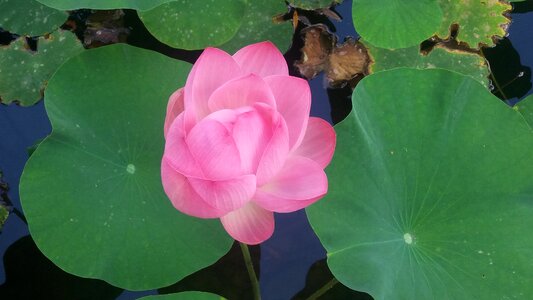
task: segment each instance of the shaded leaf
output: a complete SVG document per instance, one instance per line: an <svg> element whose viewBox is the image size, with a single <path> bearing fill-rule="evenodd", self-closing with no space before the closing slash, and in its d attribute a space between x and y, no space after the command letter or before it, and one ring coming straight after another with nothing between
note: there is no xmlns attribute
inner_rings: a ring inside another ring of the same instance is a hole
<svg viewBox="0 0 533 300"><path fill-rule="evenodd" d="M218 46L228 41L234 36L241 25L247 3L243 0L206 0L202 1L192 0L176 0L159 6L150 10L144 12L140 12L139 16L147 28L157 39L166 44L176 48L192 50L205 48L209 46Z"/></svg>
<svg viewBox="0 0 533 300"><path fill-rule="evenodd" d="M331 282L334 278L328 268L326 260L324 259L318 261L311 266L307 275L306 283L305 287L291 300L300 300L309 299L310 296L315 294L320 288ZM333 287L316 299L325 300L347 299L356 300L372 300L372 297L365 293L354 291L339 283L335 283ZM365 276L362 272L359 276Z"/></svg>
<svg viewBox="0 0 533 300"><path fill-rule="evenodd" d="M158 290L160 294L167 294L188 291L202 291L215 293L229 299L253 299L253 290L240 246L237 241L227 254L214 264L191 275L172 285ZM259 267L260 253L260 246L248 246L256 274L259 275L260 271Z"/></svg>
<svg viewBox="0 0 533 300"><path fill-rule="evenodd" d="M181 293L172 294L164 295L158 295L148 296L140 298L140 299L145 300L219 300L224 299L224 298L214 294L202 292L183 292Z"/></svg>
<svg viewBox="0 0 533 300"><path fill-rule="evenodd" d="M367 292L377 299L487 299L526 298L533 293L533 286L529 283L533 277L533 239L529 231L533 225L533 169L527 166L533 165L533 132L518 113L496 98L470 77L441 69L419 70L401 68L372 74L360 82L353 94L353 112L336 127L338 138L335 156L327 170L330 187L327 198L306 209L311 223L328 253L328 265L337 279L352 289Z"/></svg>
<svg viewBox="0 0 533 300"><path fill-rule="evenodd" d="M34 36L38 36L55 31L57 29L66 21L68 16L66 12L57 10L46 6L34 0L0 0L0 28L21 35Z"/></svg>
<svg viewBox="0 0 533 300"><path fill-rule="evenodd" d="M31 52L28 48L25 38L20 38L5 47L0 47L0 102L7 104L16 101L25 106L32 105L41 99L48 80L61 64L71 57L83 51L82 45L73 33L66 31L58 31L46 37L42 37L38 39L38 52Z"/></svg>
<svg viewBox="0 0 533 300"><path fill-rule="evenodd" d="M7 299L93 299L114 299L121 294L123 290L112 286L100 280L88 279L75 276L67 273L56 266L43 255L38 249L30 236L26 236L13 243L6 251L3 258L6 277L5 283L0 286L0 294Z"/></svg>
<svg viewBox="0 0 533 300"><path fill-rule="evenodd" d="M168 285L213 263L229 250L232 241L217 220L206 220L189 217L178 212L164 193L160 178L160 164L164 145L163 126L168 96L177 88L184 84L190 65L153 52L122 44L116 44L87 51L71 59L58 70L52 79L46 92L46 107L53 129L51 136L44 140L30 158L22 175L20 187L21 202L28 221L30 231L38 246L46 256L63 269L78 276L102 279L114 285L132 290L146 290Z"/></svg>

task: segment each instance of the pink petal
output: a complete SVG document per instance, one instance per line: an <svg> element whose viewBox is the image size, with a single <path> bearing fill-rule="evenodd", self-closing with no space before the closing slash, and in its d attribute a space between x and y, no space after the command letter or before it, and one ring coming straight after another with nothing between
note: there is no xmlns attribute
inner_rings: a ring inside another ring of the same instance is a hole
<svg viewBox="0 0 533 300"><path fill-rule="evenodd" d="M253 74L248 75L235 79L224 84L212 93L208 103L210 111L216 111L222 109L231 109L245 106L249 106L257 102L265 103L275 108L276 106L276 101L269 87L261 77Z"/></svg>
<svg viewBox="0 0 533 300"><path fill-rule="evenodd" d="M294 155L306 157L311 159L318 163L320 167L325 168L330 163L335 149L336 141L336 134L332 126L326 121L320 118L310 117L305 135L301 143L292 153Z"/></svg>
<svg viewBox="0 0 533 300"><path fill-rule="evenodd" d="M245 73L253 73L263 77L274 75L288 75L288 69L286 61L281 52L277 49L275 45L268 41L265 41L247 46L237 51L233 56L235 60L240 66Z"/></svg>
<svg viewBox="0 0 533 300"><path fill-rule="evenodd" d="M254 196L253 200L262 207L267 210L277 212L291 212L305 207L320 199L327 193L328 185L327 177L321 166L312 160L308 158L296 156L292 156L287 161L282 170L269 182L259 188Z"/></svg>
<svg viewBox="0 0 533 300"><path fill-rule="evenodd" d="M274 220L273 213L263 209L252 202L250 202L238 210L229 213L221 218L221 222L228 233L236 240L243 243L251 245L258 244L268 239L273 234L274 228Z"/></svg>
<svg viewBox="0 0 533 300"><path fill-rule="evenodd" d="M168 102L164 126L164 135L166 139L166 137L168 130L176 117L183 112L184 108L184 92L183 94L184 89L180 88L171 95Z"/></svg>
<svg viewBox="0 0 533 300"><path fill-rule="evenodd" d="M271 76L264 79L270 87L275 97L278 111L284 118L287 124L289 132L289 145L290 149L295 148L300 143L303 138L309 117L311 102L311 94L308 82L300 78L289 76Z"/></svg>
<svg viewBox="0 0 533 300"><path fill-rule="evenodd" d="M213 207L204 202L203 200L190 185L186 177L174 170L165 158L163 158L161 166L161 177L164 190L175 208L184 213L193 216L201 218L217 218L222 216L228 212Z"/></svg>
<svg viewBox="0 0 533 300"><path fill-rule="evenodd" d="M186 141L186 137L184 127L184 113L182 113L173 121L167 133L164 153L164 157L175 170L186 176L204 177L204 175L200 167L195 158L190 151Z"/></svg>
<svg viewBox="0 0 533 300"><path fill-rule="evenodd" d="M207 204L218 209L226 211L233 211L240 208L248 202L250 201L256 190L256 180L255 175L245 175L240 177L228 180L218 181L205 180L196 178L189 178L189 181L194 189Z"/></svg>
<svg viewBox="0 0 533 300"><path fill-rule="evenodd" d="M242 165L242 169L244 173L255 174L264 152L272 137L276 124L272 122L279 118L279 114L271 107L264 104L257 104L247 109L240 109L241 112L238 116L233 128L233 137L239 151Z"/></svg>
<svg viewBox="0 0 533 300"><path fill-rule="evenodd" d="M214 91L226 82L242 75L242 72L239 66L230 55L223 51L215 48L206 48L195 63L188 77L185 87L185 95L184 100L186 112L185 125L187 133L191 127L209 113L208 102L209 98Z"/></svg>
<svg viewBox="0 0 533 300"><path fill-rule="evenodd" d="M231 111L219 111L217 115L222 115L224 119L223 122L215 119L215 115L203 120L193 127L186 138L186 142L192 155L201 169L205 179L220 180L230 179L242 175L239 152L231 134L231 126L223 123L229 121L226 119L231 113Z"/></svg>
<svg viewBox="0 0 533 300"><path fill-rule="evenodd" d="M266 146L259 162L256 173L258 186L263 185L279 172L285 163L289 152L289 134L287 126L284 119L278 114L274 114L272 122L273 126L272 135L270 140Z"/></svg>

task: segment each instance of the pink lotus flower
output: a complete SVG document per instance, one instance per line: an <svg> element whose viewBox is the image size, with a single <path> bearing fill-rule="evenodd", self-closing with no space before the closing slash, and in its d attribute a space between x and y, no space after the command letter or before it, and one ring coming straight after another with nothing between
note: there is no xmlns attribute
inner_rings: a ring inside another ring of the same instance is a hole
<svg viewBox="0 0 533 300"><path fill-rule="evenodd" d="M164 190L177 210L189 215L202 218L220 218L225 229L234 239L247 244L258 244L269 238L274 230L273 212L292 212L312 204L326 194L328 186L324 168L330 163L335 147L335 132L330 124L319 118L309 117L311 97L308 81L288 75L288 68L283 56L271 42L263 42L242 48L232 56L218 49L208 47L195 63L184 87L176 91L169 99L164 129L166 142L162 165L162 179Z"/></svg>

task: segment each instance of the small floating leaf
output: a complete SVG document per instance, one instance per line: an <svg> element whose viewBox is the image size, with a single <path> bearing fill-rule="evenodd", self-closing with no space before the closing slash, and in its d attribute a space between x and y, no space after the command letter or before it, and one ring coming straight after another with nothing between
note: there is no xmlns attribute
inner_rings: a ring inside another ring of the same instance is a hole
<svg viewBox="0 0 533 300"><path fill-rule="evenodd" d="M335 156L327 170L330 187L327 197L306 209L312 226L328 253L328 265L337 279L352 289L367 292L377 299L501 299L526 298L533 293L531 282L533 275L533 238L531 231L533 222L533 132L517 112L492 95L471 77L440 69L422 70L400 68L370 75L361 81L352 95L353 112L336 127L338 138Z"/></svg>
<svg viewBox="0 0 533 300"><path fill-rule="evenodd" d="M60 27L67 19L67 13L46 6L34 0L0 0L0 28L15 34L31 36L39 36L53 31Z"/></svg>
<svg viewBox="0 0 533 300"><path fill-rule="evenodd" d="M176 89L183 86L190 68L189 64L149 51L122 44L116 44L86 51L65 63L52 78L45 94L45 106L53 128L52 134L40 144L28 161L21 178L20 196L31 234L40 250L59 267L78 276L105 280L113 285L132 290L145 290L169 285L213 263L229 250L233 241L223 229L219 221L193 218L180 213L172 205L163 190L160 177L160 164L164 146L163 127L168 97Z"/></svg>
<svg viewBox="0 0 533 300"><path fill-rule="evenodd" d="M197 49L202 49L209 46L218 46L228 41L234 36L241 25L241 21L245 11L246 4L244 0L176 0L159 6L148 11L140 12L139 16L147 28L157 39L166 44L176 48L192 50Z"/></svg>
<svg viewBox="0 0 533 300"><path fill-rule="evenodd" d="M28 50L25 38L21 37L9 45L4 47L0 47L0 102L8 104L16 100L25 106L31 105L42 99L42 94L49 79L59 66L69 58L83 51L81 43L73 33L66 31L57 31L46 37L42 37L38 39L38 52L32 52Z"/></svg>
<svg viewBox="0 0 533 300"><path fill-rule="evenodd" d="M438 30L441 25L442 19L442 13L438 0L353 0L352 12L353 21L357 31L363 38L377 47L393 49L400 48L405 48L417 45L424 40L430 37Z"/></svg>

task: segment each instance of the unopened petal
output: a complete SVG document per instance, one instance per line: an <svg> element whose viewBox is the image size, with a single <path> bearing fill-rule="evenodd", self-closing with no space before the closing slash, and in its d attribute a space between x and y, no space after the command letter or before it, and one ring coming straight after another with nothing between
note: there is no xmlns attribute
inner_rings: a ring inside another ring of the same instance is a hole
<svg viewBox="0 0 533 300"><path fill-rule="evenodd" d="M214 119L206 118L195 126L191 130L186 139L187 144L191 154L200 167L205 179L218 180L230 179L240 175L242 175L240 158L238 150L231 134L230 128L227 127L228 125Z"/></svg>
<svg viewBox="0 0 533 300"><path fill-rule="evenodd" d="M278 114L273 115L274 120L272 122L273 126L272 135L266 147L265 148L258 165L256 174L257 176L257 184L260 186L266 183L279 172L285 163L289 152L289 133L284 119Z"/></svg>
<svg viewBox="0 0 533 300"><path fill-rule="evenodd" d="M227 213L227 211L221 210L208 205L192 187L186 177L174 170L165 158L163 158L161 166L161 177L164 190L175 208L184 213L193 216L201 218L217 218Z"/></svg>
<svg viewBox="0 0 533 300"><path fill-rule="evenodd" d="M283 55L274 44L268 41L265 41L247 46L237 51L233 56L235 60L240 66L245 73L253 73L263 77L274 75L288 75L288 69L287 64Z"/></svg>
<svg viewBox="0 0 533 300"><path fill-rule="evenodd" d="M184 100L186 113L185 124L187 133L193 125L204 117L209 114L208 101L210 96L215 90L228 81L241 76L242 72L239 66L232 57L224 51L214 48L206 48L195 63L187 79L185 87L185 93Z"/></svg>
<svg viewBox="0 0 533 300"><path fill-rule="evenodd" d="M230 109L252 105L257 102L266 104L275 108L276 104L274 96L270 88L262 78L253 74L248 75L235 79L226 83L213 92L209 100L209 108L211 111L215 111L223 109Z"/></svg>
<svg viewBox="0 0 533 300"><path fill-rule="evenodd" d="M255 175L244 175L237 178L226 180L214 181L216 180L207 180L195 178L188 178L191 185L207 204L216 208L227 211L233 211L240 208L250 201L256 190L256 184Z"/></svg>
<svg viewBox="0 0 533 300"><path fill-rule="evenodd" d="M264 79L270 87L275 97L278 111L286 121L289 133L289 145L290 149L297 147L303 138L309 117L311 104L311 94L308 82L300 78L289 76L271 76Z"/></svg>
<svg viewBox="0 0 533 300"><path fill-rule="evenodd" d="M245 206L222 217L221 216L221 221L226 231L236 240L243 243L251 245L258 244L268 239L273 234L274 228L274 217L272 212L263 209L252 202L248 202Z"/></svg>
<svg viewBox="0 0 533 300"><path fill-rule="evenodd" d="M200 167L195 158L190 151L189 146L187 145L183 122L184 113L182 113L173 121L167 133L164 153L164 157L173 168L182 174L188 176L203 177L204 175Z"/></svg>
<svg viewBox="0 0 533 300"><path fill-rule="evenodd" d="M180 88L171 95L168 102L164 126L164 133L165 139L169 128L178 115L182 113L184 109L184 89Z"/></svg>
<svg viewBox="0 0 533 300"><path fill-rule="evenodd" d="M262 207L268 210L276 212L291 212L305 207L317 201L327 193L328 185L327 177L321 166L309 158L295 156L288 159L282 170L269 182L258 189L254 197L254 201Z"/></svg>

